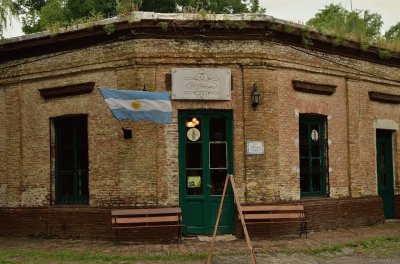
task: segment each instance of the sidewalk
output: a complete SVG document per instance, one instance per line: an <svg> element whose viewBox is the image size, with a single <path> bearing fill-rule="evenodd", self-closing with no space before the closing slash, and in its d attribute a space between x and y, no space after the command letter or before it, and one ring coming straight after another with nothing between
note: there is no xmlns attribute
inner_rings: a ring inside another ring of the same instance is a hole
<svg viewBox="0 0 400 264"><path fill-rule="evenodd" d="M181 243L161 244L155 244L147 243L143 244L131 243L122 243L118 244L112 241L97 241L46 239L18 238L0 237L0 248L7 249L36 249L50 251L73 251L82 252L86 251L93 252L97 252L114 255L119 254L148 254L164 252L165 253L194 253L207 252L210 246L210 241L199 241L198 237L190 238L184 238ZM285 249L307 249L317 247L330 246L341 243L345 243L377 237L394 236L400 234L400 220L393 220L379 225L314 232L310 232L307 239L303 237L302 238L294 237L271 240L266 239L260 240L252 240L253 246L257 254L270 253ZM215 245L213 253L234 254L248 254L248 248L245 240L240 240L236 239L231 241L217 241Z"/></svg>

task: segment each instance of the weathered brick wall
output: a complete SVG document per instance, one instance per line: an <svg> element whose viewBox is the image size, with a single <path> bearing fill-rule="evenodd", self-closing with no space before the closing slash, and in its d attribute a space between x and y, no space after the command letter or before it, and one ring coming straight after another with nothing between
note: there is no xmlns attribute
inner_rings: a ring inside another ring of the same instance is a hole
<svg viewBox="0 0 400 264"><path fill-rule="evenodd" d="M105 239L110 240L114 238L114 233L111 227L111 223L110 210L99 208L80 207L72 208L62 208L58 207L50 208L0 208L0 235L5 236L25 236L49 238L53 238L76 239L80 238L91 239Z"/></svg>
<svg viewBox="0 0 400 264"><path fill-rule="evenodd" d="M6 125L0 128L0 173L0 206L8 207L25 206L47 206L51 199L49 151L50 147L49 118L70 114L88 114L90 176L89 181L90 205L96 207L112 206L175 205L179 203L179 192L177 116L180 109L232 109L234 118L234 171L241 200L248 203L299 200L298 116L302 113L316 113L328 116L330 184L331 198L376 196L374 120L387 119L400 123L400 110L395 106L369 101L368 90L397 94L398 84L361 72L366 71L385 78L400 79L399 72L396 68L331 55L291 48L287 46L259 41L231 41L157 40L153 39L119 42L61 54L40 60L22 59L20 66L10 68L0 75L1 107L1 121ZM91 81L95 81L98 87L114 87L130 89L141 89L145 83L149 91L163 91L169 88L165 77L174 67L219 67L232 69L232 100L228 102L194 101L173 101L173 124L160 126L149 122L122 122L133 129L133 138L124 141L119 123L114 119L96 90L91 94L47 100L40 97L38 89ZM308 94L294 91L291 83L293 79L324 84L338 85L336 91L332 96ZM254 156L245 155L246 140L261 140L265 142L265 154ZM250 94L255 81L261 93L261 103L255 112L252 108ZM400 193L398 172L400 167L396 159L396 193ZM394 152L399 156L398 133ZM340 63L351 68L341 66L335 63Z"/></svg>
<svg viewBox="0 0 400 264"><path fill-rule="evenodd" d="M106 208L82 207L63 207L37 208L0 208L0 236L25 236L47 238L80 239L90 239L111 240L115 239L115 232L112 228L111 224L110 209ZM358 225L369 225L384 222L382 200L375 197L365 197L353 199L321 199L302 201L305 206L308 223L308 230L321 230ZM153 241L157 240L170 241L176 239L178 230L174 228L151 228L153 229L119 230L118 234L119 240L140 241L149 240ZM248 229L252 238L287 235L294 236L298 234L298 224L275 225L249 225ZM241 237L241 227L238 221L235 233Z"/></svg>
<svg viewBox="0 0 400 264"><path fill-rule="evenodd" d="M301 204L305 206L308 231L315 230L313 231L332 229L340 227L361 226L384 223L382 199L375 197L364 197L362 198L348 198L328 199L330 198L302 200ZM258 237L291 236L298 236L299 232L299 224L289 223L291 224L273 224L251 225L247 226L249 233L253 238ZM237 231L240 237L242 230L240 223L237 223Z"/></svg>

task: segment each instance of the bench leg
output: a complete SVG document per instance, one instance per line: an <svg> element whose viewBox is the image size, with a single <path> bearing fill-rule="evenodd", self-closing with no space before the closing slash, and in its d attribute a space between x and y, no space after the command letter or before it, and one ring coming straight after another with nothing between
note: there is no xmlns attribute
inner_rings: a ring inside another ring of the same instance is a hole
<svg viewBox="0 0 400 264"><path fill-rule="evenodd" d="M178 226L178 242L181 242L182 240L182 230L181 226Z"/></svg>
<svg viewBox="0 0 400 264"><path fill-rule="evenodd" d="M306 234L305 235L307 239L307 222L301 222L300 225L300 231L299 236L300 238L302 234Z"/></svg>

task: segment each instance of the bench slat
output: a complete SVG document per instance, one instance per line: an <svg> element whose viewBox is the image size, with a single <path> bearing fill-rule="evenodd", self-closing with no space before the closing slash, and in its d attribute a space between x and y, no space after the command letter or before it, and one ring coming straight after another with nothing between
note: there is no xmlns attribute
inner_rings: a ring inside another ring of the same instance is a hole
<svg viewBox="0 0 400 264"><path fill-rule="evenodd" d="M183 225L175 224L169 224L167 225L159 225L143 226L139 226L135 225L129 226L119 226L115 227L115 226L111 227L114 229L133 229L137 228L137 229L141 228L156 227L156 228L161 227L183 227Z"/></svg>
<svg viewBox="0 0 400 264"><path fill-rule="evenodd" d="M263 224L278 224L295 223L305 223L307 222L303 219L297 219L299 220L287 221L280 221L276 222L272 221L263 221L251 222L251 221L246 223L246 225L250 225Z"/></svg>
<svg viewBox="0 0 400 264"><path fill-rule="evenodd" d="M177 207L175 208L157 208L137 209L117 209L111 210L111 215L114 216L119 216L138 215L147 215L166 214L180 214L181 212L181 208Z"/></svg>
<svg viewBox="0 0 400 264"><path fill-rule="evenodd" d="M245 220L260 220L267 219L271 220L278 219L299 219L303 218L304 215L301 213L282 213L270 214L266 213L268 214L245 214L244 216Z"/></svg>
<svg viewBox="0 0 400 264"><path fill-rule="evenodd" d="M304 211L304 206L302 205L258 205L260 206L256 205L254 206L241 206L242 211L245 212L268 211Z"/></svg>
<svg viewBox="0 0 400 264"><path fill-rule="evenodd" d="M153 223L172 222L178 222L180 217L176 216L161 216L157 217L127 217L113 218L112 224L130 224Z"/></svg>

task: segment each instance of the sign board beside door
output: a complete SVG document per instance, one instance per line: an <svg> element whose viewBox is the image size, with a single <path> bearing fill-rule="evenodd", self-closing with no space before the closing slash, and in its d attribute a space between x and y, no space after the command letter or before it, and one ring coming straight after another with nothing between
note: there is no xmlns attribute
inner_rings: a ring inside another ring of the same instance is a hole
<svg viewBox="0 0 400 264"><path fill-rule="evenodd" d="M174 68L172 71L172 99L193 100L231 100L231 69L209 68Z"/></svg>

